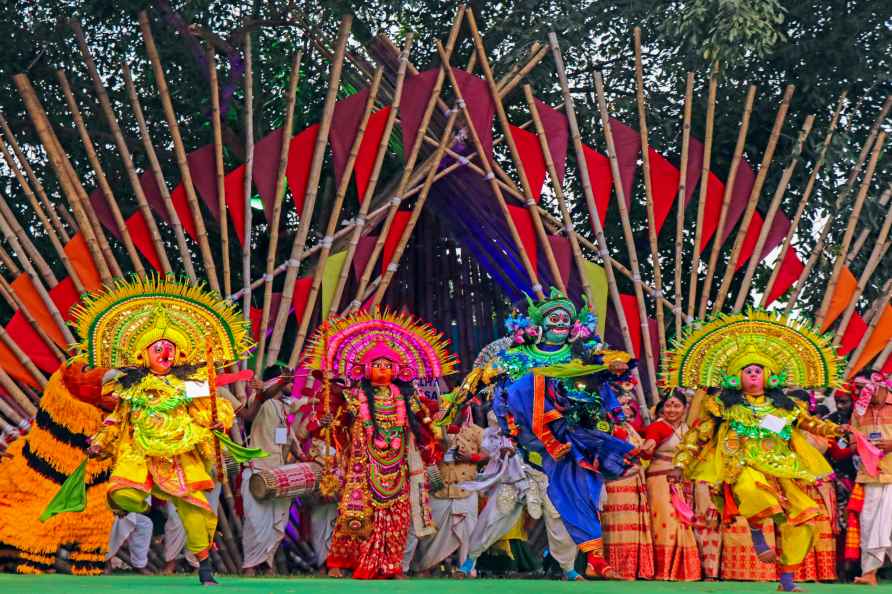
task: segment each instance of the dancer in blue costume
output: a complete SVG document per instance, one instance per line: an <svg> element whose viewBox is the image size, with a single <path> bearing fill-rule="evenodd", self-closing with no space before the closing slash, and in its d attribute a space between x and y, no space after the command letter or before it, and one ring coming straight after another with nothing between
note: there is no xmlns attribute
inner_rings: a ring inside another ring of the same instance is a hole
<svg viewBox="0 0 892 594"><path fill-rule="evenodd" d="M535 304L529 297L527 315L515 313L505 323L512 336L486 348L495 351L477 359L489 361L476 367L458 389L447 397L446 421L471 397L488 387L502 431L514 439L530 465L540 469L547 475L549 483L547 493L580 551L587 554L586 576L612 579L618 577L603 556L599 510L603 480L622 476L635 452L620 425L623 419L622 409L609 383L626 375L634 363L626 353L607 350L596 333L597 319L585 306L579 313L574 304L555 288L548 298Z"/></svg>

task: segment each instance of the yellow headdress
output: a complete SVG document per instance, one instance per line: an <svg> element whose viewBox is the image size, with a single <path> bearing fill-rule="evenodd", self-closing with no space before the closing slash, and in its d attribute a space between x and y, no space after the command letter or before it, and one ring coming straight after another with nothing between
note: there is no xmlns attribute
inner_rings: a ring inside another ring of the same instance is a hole
<svg viewBox="0 0 892 594"><path fill-rule="evenodd" d="M667 388L704 388L721 386L725 377L738 375L747 365L758 364L769 374L785 378L785 383L803 388L834 387L841 385L845 359L838 356L828 335L822 335L808 322L796 320L777 313L753 309L746 312L728 315L720 314L703 322L694 323L685 328L681 337L675 339L672 349L664 354L662 369L662 384Z"/></svg>
<svg viewBox="0 0 892 594"><path fill-rule="evenodd" d="M198 364L206 361L206 340L211 340L215 363L230 363L243 357L251 345L247 325L233 304L208 291L202 286L165 278L151 277L120 281L112 288L86 296L73 310L74 323L81 341L76 347L87 359L87 364L92 367L114 368L144 365L144 350L158 340L165 339L175 343L178 352L175 364Z"/></svg>

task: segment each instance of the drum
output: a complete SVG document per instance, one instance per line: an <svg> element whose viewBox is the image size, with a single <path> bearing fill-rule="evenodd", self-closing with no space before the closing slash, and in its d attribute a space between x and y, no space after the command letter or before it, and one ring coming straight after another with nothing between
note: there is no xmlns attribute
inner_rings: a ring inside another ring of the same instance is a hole
<svg viewBox="0 0 892 594"><path fill-rule="evenodd" d="M258 500L264 500L272 498L292 498L298 496L311 494L317 491L322 470L321 466L314 462L302 462L283 466L269 470L260 470L251 476L249 482L249 488L253 496Z"/></svg>

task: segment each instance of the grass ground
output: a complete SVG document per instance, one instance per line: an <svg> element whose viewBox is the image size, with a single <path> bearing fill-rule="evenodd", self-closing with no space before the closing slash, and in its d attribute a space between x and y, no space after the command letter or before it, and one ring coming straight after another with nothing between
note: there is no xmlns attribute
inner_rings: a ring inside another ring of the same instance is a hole
<svg viewBox="0 0 892 594"><path fill-rule="evenodd" d="M220 577L221 586L215 591L251 594L285 594L289 593L310 594L411 594L547 594L581 593L612 594L752 594L768 594L775 591L775 585L768 583L737 583L725 582L703 583L631 582L597 582L575 583L540 580L483 580L465 581L441 579L421 579L375 582L313 578L238 578ZM62 575L28 576L0 574L0 594L104 594L109 593L194 594L201 589L195 576L149 577L125 575L117 576L81 577ZM873 589L850 585L805 584L806 590L814 594L869 592L892 594L892 582Z"/></svg>

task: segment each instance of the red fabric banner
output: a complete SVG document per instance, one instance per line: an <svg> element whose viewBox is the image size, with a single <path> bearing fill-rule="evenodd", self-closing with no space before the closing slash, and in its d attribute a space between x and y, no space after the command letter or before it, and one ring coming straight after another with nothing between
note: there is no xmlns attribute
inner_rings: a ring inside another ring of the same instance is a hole
<svg viewBox="0 0 892 594"><path fill-rule="evenodd" d="M792 285L798 280L799 276L804 269L804 265L792 245L787 252L782 263L776 279L769 293L767 304L771 304L785 294Z"/></svg>
<svg viewBox="0 0 892 594"><path fill-rule="evenodd" d="M710 171L707 180L707 189L706 202L702 224L701 239L701 253L704 252L709 241L714 235L718 225L718 221L725 188L724 184L714 173Z"/></svg>
<svg viewBox="0 0 892 594"><path fill-rule="evenodd" d="M612 187L612 175L608 158L587 145L583 145L583 151L591 183L599 218L602 225L603 226L606 219L606 215L610 202Z"/></svg>
<svg viewBox="0 0 892 594"><path fill-rule="evenodd" d="M283 136L283 128L281 127L268 134L262 139L255 143L254 161L252 175L252 180L260 196L264 206L264 214L268 223L271 219L275 198L276 180L280 158Z"/></svg>
<svg viewBox="0 0 892 594"><path fill-rule="evenodd" d="M306 307L312 285L313 277L313 273L299 278L295 282L292 305L297 323L301 322L304 310Z"/></svg>
<svg viewBox="0 0 892 594"><path fill-rule="evenodd" d="M651 349L654 359L655 369L660 370L660 359L662 355L659 342L658 325L657 320L652 318L648 318L648 327L651 344Z"/></svg>
<svg viewBox="0 0 892 594"><path fill-rule="evenodd" d="M197 241L197 233L195 223L188 202L184 185L180 184L171 192L171 200L178 217L183 228L192 239Z"/></svg>
<svg viewBox="0 0 892 594"><path fill-rule="evenodd" d="M650 180L652 191L656 233L659 234L662 227L677 198L680 180L680 171L672 165L669 161L653 148L649 148L648 152L650 163Z"/></svg>
<svg viewBox="0 0 892 594"><path fill-rule="evenodd" d="M739 221L746 208L752 188L754 184L756 175L746 159L741 159L736 175L726 218L725 228L722 238L722 243L726 242L730 236L731 232ZM715 209L715 224L717 227L723 196L719 198L718 206Z"/></svg>
<svg viewBox="0 0 892 594"><path fill-rule="evenodd" d="M686 177L685 196L685 203L687 207L702 175L702 170L704 151L703 143L692 136L689 141L688 158L688 165Z"/></svg>
<svg viewBox="0 0 892 594"><path fill-rule="evenodd" d="M529 210L525 207L509 204L508 207L513 221L520 237L521 242L534 270L538 271L537 244L534 224Z"/></svg>
<svg viewBox="0 0 892 594"><path fill-rule="evenodd" d="M847 326L838 349L838 353L842 356L846 356L857 348L866 333L868 327L865 321L859 313L855 311Z"/></svg>
<svg viewBox="0 0 892 594"><path fill-rule="evenodd" d="M194 188L214 218L219 221L218 195L216 181L216 168L213 144L208 144L192 151L186 156Z"/></svg>
<svg viewBox="0 0 892 594"><path fill-rule="evenodd" d="M622 185L627 207L630 207L635 175L638 165L638 159L641 152L641 138L639 132L614 118L610 118L610 124L613 135Z"/></svg>
<svg viewBox="0 0 892 594"><path fill-rule="evenodd" d="M250 312L251 329L252 337L255 342L259 342L259 336L262 319L262 309L252 306ZM268 336L272 330L272 325L276 318L279 306L281 302L281 293L276 292L272 294L270 305L269 322L267 330Z"/></svg>
<svg viewBox="0 0 892 594"><path fill-rule="evenodd" d="M234 230L240 244L244 246L244 219L246 206L245 201L245 165L243 164L226 174L224 181L224 185L225 199L230 218L230 229Z"/></svg>
<svg viewBox="0 0 892 594"><path fill-rule="evenodd" d="M573 256L572 247L568 238L564 236L549 235L548 238L559 270L563 281L565 285L569 285L573 267Z"/></svg>
<svg viewBox="0 0 892 594"><path fill-rule="evenodd" d="M378 148L384 133L391 108L385 107L371 115L362 141L360 146L355 165L355 182L360 203L363 201L377 156Z"/></svg>
<svg viewBox="0 0 892 594"><path fill-rule="evenodd" d="M394 255L397 246L406 228L412 213L409 211L397 211L382 250L380 267L382 276L384 274Z"/></svg>
<svg viewBox="0 0 892 594"><path fill-rule="evenodd" d="M42 339L26 320L23 314L19 311L14 314L6 327L7 332L11 335L19 346L30 358L35 365L42 371L48 374L53 373L61 363ZM16 370L15 368L5 368L9 374ZM46 331L50 330L39 321L37 322Z"/></svg>
<svg viewBox="0 0 892 594"><path fill-rule="evenodd" d="M378 238L378 235L368 235L360 238L356 248L352 262L353 273L356 278L361 278Z"/></svg>
<svg viewBox="0 0 892 594"><path fill-rule="evenodd" d="M0 366L14 379L35 388L40 388L37 381L17 358L15 355L4 343L0 342ZM18 340L23 339L20 336Z"/></svg>
<svg viewBox="0 0 892 594"><path fill-rule="evenodd" d="M510 130L519 154L535 201L540 202L546 171L546 164L537 135L519 127L511 125Z"/></svg>
<svg viewBox="0 0 892 594"><path fill-rule="evenodd" d="M304 199L306 194L313 154L319 130L319 124L314 124L293 137L290 143L286 172L287 182L293 198L298 216L302 215Z"/></svg>
<svg viewBox="0 0 892 594"><path fill-rule="evenodd" d="M868 339L862 352L852 368L853 375L865 367L875 357L883 351L892 338L892 305L887 304L884 309L878 322L872 334Z"/></svg>
<svg viewBox="0 0 892 594"><path fill-rule="evenodd" d="M403 143L403 155L408 155L414 146L424 112L438 76L439 68L433 68L414 75L406 77L403 88L399 113L401 124Z"/></svg>
<svg viewBox="0 0 892 594"><path fill-rule="evenodd" d="M825 320L822 325L821 332L826 332L833 323L846 309L854 296L857 285L857 280L853 274L847 267L843 266L841 270L835 286Z"/></svg>
<svg viewBox="0 0 892 594"><path fill-rule="evenodd" d="M55 286L49 292L51 299L59 310L66 321L72 320L71 309L79 300L79 296L70 277L66 277Z"/></svg>
<svg viewBox="0 0 892 594"><path fill-rule="evenodd" d="M49 338L60 348L65 350L69 345L37 290L25 273L18 275L11 284L11 288L31 314L35 321L44 331ZM12 334L18 343L24 348L17 335Z"/></svg>
<svg viewBox="0 0 892 594"><path fill-rule="evenodd" d="M349 156L350 151L355 140L369 94L369 88L365 88L353 94L338 101L335 105L329 135L329 141L332 153L332 162L335 178L335 188L340 184Z"/></svg>
<svg viewBox="0 0 892 594"><path fill-rule="evenodd" d="M161 265L147 225L141 212L138 210L125 221L133 243L141 253L157 271L161 272Z"/></svg>
<svg viewBox="0 0 892 594"><path fill-rule="evenodd" d="M790 227L790 221L782 212L778 212L773 221L763 247L759 261L765 260L769 253L782 243L785 236ZM754 252L756 243L764 225L764 220L760 213L756 210L750 223L742 248L741 252L736 264L736 270L738 270L747 262Z"/></svg>
<svg viewBox="0 0 892 594"><path fill-rule="evenodd" d="M635 294L621 294L620 298L629 329L631 338L635 352L635 357L640 359L641 353L641 326L638 306Z"/></svg>
<svg viewBox="0 0 892 594"><path fill-rule="evenodd" d="M489 90L487 82L483 79L467 72L453 67L453 71L469 113L472 122L477 132L486 157L492 159L493 135L493 123L495 112L495 105Z"/></svg>
<svg viewBox="0 0 892 594"><path fill-rule="evenodd" d="M541 120L558 178L558 185L562 184L564 178L568 148L569 124L564 113L551 107L538 99L534 101Z"/></svg>
<svg viewBox="0 0 892 594"><path fill-rule="evenodd" d="M101 188L96 188L89 196L90 203L99 221L118 241L123 240L115 223L113 213Z"/></svg>
<svg viewBox="0 0 892 594"><path fill-rule="evenodd" d="M77 232L64 247L63 250L69 259L86 291L98 291L102 286L100 275L90 254L85 240L81 232Z"/></svg>
<svg viewBox="0 0 892 594"><path fill-rule="evenodd" d="M154 174L151 170L147 170L139 176L140 185L148 203L155 214L159 219L169 223L170 219L164 204L160 189L157 184Z"/></svg>

